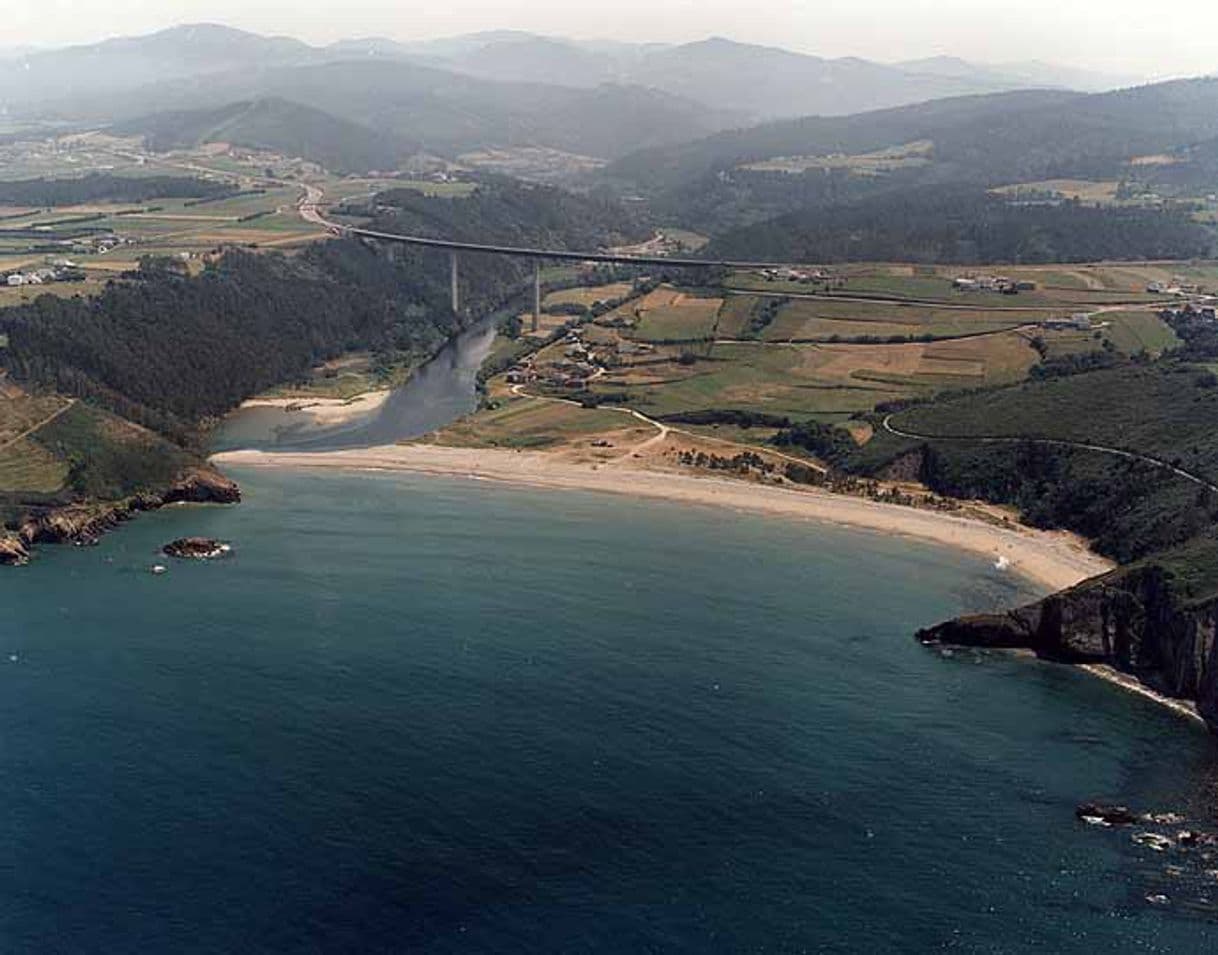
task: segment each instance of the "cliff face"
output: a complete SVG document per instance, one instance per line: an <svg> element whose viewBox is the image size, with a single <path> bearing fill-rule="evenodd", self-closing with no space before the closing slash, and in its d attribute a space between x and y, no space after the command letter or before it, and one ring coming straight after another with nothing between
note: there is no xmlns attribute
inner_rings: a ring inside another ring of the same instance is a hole
<svg viewBox="0 0 1218 955"><path fill-rule="evenodd" d="M94 541L108 530L144 511L154 510L172 503L238 503L241 497L240 488L233 482L209 467L198 467L181 476L173 485L158 494L142 494L119 501L75 504L33 512L20 521L14 532L7 532L0 528L0 564L20 565L27 562L30 556L30 546L36 543L86 543Z"/></svg>
<svg viewBox="0 0 1218 955"><path fill-rule="evenodd" d="M1000 648L1027 648L1045 658L1070 663L1105 663L1134 676L1161 693L1194 702L1213 731L1218 732L1218 600L1187 604L1173 590L1170 575L1153 565L1110 574L1006 614L965 617L919 632L921 642Z"/></svg>

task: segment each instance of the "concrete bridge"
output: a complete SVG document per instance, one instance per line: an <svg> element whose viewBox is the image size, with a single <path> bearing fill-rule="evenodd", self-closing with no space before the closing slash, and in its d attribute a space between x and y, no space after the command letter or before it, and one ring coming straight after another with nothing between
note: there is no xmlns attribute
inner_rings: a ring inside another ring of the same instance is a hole
<svg viewBox="0 0 1218 955"><path fill-rule="evenodd" d="M498 255L532 260L534 264L533 299L533 330L537 330L541 312L541 264L545 261L615 264L672 268L697 268L718 267L734 269L798 268L796 264L753 261L738 261L656 256L644 256L607 252L586 252L465 242L375 231L333 222L325 218L320 209L322 194L316 187L306 185L306 194L299 207L302 218L337 235L358 237L373 240L448 251L450 255L450 289L453 312L459 311L460 303L459 282L459 254L463 252Z"/></svg>

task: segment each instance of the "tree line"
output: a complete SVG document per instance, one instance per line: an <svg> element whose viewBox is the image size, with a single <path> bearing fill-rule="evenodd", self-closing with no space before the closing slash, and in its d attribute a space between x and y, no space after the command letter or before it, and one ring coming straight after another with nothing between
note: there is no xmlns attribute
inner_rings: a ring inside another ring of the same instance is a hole
<svg viewBox="0 0 1218 955"><path fill-rule="evenodd" d="M106 173L91 173L78 178L41 178L0 182L0 205L47 207L78 205L101 201L138 202L166 198L200 198L218 196L231 191L232 187L220 182L185 176L122 176Z"/></svg>

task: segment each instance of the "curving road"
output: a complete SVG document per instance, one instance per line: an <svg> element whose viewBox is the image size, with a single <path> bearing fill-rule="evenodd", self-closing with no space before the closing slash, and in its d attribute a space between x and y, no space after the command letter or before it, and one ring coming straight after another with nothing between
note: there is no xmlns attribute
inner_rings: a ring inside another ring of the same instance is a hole
<svg viewBox="0 0 1218 955"><path fill-rule="evenodd" d="M967 442L985 444L1031 444L1091 451L1149 464L1172 473L1196 485L1218 493L1218 486L1197 475L1163 460L1150 456L1113 447L1059 439L1000 436L942 436L917 433L901 430L891 424L892 413L883 418L882 426L886 431L896 436L916 440L944 442Z"/></svg>

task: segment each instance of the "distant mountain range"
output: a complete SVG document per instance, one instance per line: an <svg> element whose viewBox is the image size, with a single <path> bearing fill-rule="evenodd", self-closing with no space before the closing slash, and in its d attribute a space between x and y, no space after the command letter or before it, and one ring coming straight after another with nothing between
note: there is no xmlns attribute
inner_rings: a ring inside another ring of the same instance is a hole
<svg viewBox="0 0 1218 955"><path fill-rule="evenodd" d="M1053 206L1062 180L1104 181L1116 191L1177 200L1180 208L1200 206L1218 183L1218 78L1172 81L1094 95L1055 90L1029 90L948 99L843 117L807 117L727 131L696 141L642 151L617 160L598 173L601 185L624 195L646 197L657 217L705 234L734 236L730 249L765 248L774 260L803 260L803 252L780 255L773 251L789 235L804 235L808 249L817 247L817 230L832 212L845 238L860 220L839 210L859 206L871 229L881 231L886 216L913 221L919 209L946 221L952 214L965 218L987 209L1002 221L1007 204L988 190L1023 183ZM1118 218L1109 224L1116 228L1133 221Z"/></svg>
<svg viewBox="0 0 1218 955"><path fill-rule="evenodd" d="M877 121L834 118L931 101L1043 89L1050 103L1072 101L1059 87L1104 86L1119 79L1033 63L988 67L946 57L889 65L853 58L829 59L715 38L681 45L586 43L503 30L411 44L380 38L353 39L318 48L288 37L269 37L204 23L90 45L0 57L0 111L18 119L53 119L141 134L162 147L224 141L302 155L343 173L391 167L415 152L452 156L485 148L537 147L606 160L640 154L616 168L623 172L694 155L738 142L835 143L831 130L873 130ZM891 145L884 136L850 134L846 140ZM769 120L758 131L733 132Z"/></svg>
<svg viewBox="0 0 1218 955"><path fill-rule="evenodd" d="M15 109L52 105L69 109L78 98L129 90L169 80L251 73L353 60L406 62L492 81L587 89L605 85L645 87L699 103L709 109L763 119L810 115L840 115L951 96L1032 87L1063 87L1088 91L1122 85L1130 79L1041 64L1011 64L992 68L945 56L891 65L854 58L830 59L716 38L680 45L580 42L511 31L497 31L415 43L402 43L383 38L352 39L317 48L287 37L266 37L209 23L176 27L146 36L114 39L91 45L0 56L0 104Z"/></svg>
<svg viewBox="0 0 1218 955"><path fill-rule="evenodd" d="M607 174L653 189L736 171L741 167L780 157L820 157L864 154L918 142L929 144L928 161L915 167L918 177L965 178L980 185L1065 177L1118 177L1134 159L1188 150L1218 136L1218 78L1201 78L1168 82L1096 94L1051 90L1031 90L949 99L842 117L807 117L723 132L700 140L641 151L613 163ZM1140 167L1152 171L1154 163Z"/></svg>

